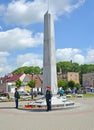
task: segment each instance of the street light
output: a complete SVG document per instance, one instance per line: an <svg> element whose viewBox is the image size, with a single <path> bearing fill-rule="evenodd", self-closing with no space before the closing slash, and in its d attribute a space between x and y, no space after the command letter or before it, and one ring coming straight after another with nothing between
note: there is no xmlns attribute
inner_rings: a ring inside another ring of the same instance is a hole
<svg viewBox="0 0 94 130"><path fill-rule="evenodd" d="M35 80L33 79L34 73L32 73L32 74L32 80Z"/></svg>

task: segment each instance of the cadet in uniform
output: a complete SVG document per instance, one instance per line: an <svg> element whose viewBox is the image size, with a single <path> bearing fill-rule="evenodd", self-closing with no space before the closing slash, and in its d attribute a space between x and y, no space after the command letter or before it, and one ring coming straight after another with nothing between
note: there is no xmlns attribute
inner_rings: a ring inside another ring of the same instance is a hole
<svg viewBox="0 0 94 130"><path fill-rule="evenodd" d="M15 93L14 94L15 100L16 108L18 108L18 101L20 97L19 92L18 93L17 88L15 88Z"/></svg>
<svg viewBox="0 0 94 130"><path fill-rule="evenodd" d="M47 111L50 111L51 109L51 99L52 95L51 91L51 87L49 85L45 88L47 89L46 92L46 99L47 107Z"/></svg>

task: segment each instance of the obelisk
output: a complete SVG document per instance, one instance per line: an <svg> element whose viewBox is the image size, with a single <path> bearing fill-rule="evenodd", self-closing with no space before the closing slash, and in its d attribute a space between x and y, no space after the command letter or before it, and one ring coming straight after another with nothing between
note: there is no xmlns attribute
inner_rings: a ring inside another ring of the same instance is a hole
<svg viewBox="0 0 94 130"><path fill-rule="evenodd" d="M54 22L52 18L52 15L48 10L44 16L44 41L43 56L43 91L44 95L46 91L46 86L48 85L52 86L51 87L52 94L57 94L58 89L57 84L57 78L56 63L56 55L55 46L54 31Z"/></svg>

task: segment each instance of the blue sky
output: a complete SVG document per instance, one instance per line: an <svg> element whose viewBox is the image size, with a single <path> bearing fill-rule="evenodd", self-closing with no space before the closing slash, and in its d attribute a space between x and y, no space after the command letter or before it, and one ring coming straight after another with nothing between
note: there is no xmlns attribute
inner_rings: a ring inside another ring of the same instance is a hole
<svg viewBox="0 0 94 130"><path fill-rule="evenodd" d="M6 74L11 72L19 67L26 66L38 66L42 67L43 65L43 32L44 28L43 21L44 14L46 13L48 7L47 2L48 4L47 0L12 0L0 0L0 76L4 76ZM55 36L56 56L56 60L57 62L62 61L69 61L71 60L80 64L94 64L94 6L94 0L57 0L59 1L53 0L49 0L50 6L50 11L51 11L54 18L55 32Z"/></svg>

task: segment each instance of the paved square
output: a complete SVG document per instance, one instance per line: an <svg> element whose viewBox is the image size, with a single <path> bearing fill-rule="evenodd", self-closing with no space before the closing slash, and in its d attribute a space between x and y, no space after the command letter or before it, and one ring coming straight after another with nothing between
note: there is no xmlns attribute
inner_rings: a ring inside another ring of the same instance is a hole
<svg viewBox="0 0 94 130"><path fill-rule="evenodd" d="M18 109L18 110L13 107L15 107L15 103L13 102L0 102L0 130L94 130L94 98L76 98L75 101L81 103L81 106L77 108L71 109L53 110L49 112L43 111L35 111L22 109ZM20 106L21 105L27 104L27 102L20 102Z"/></svg>

